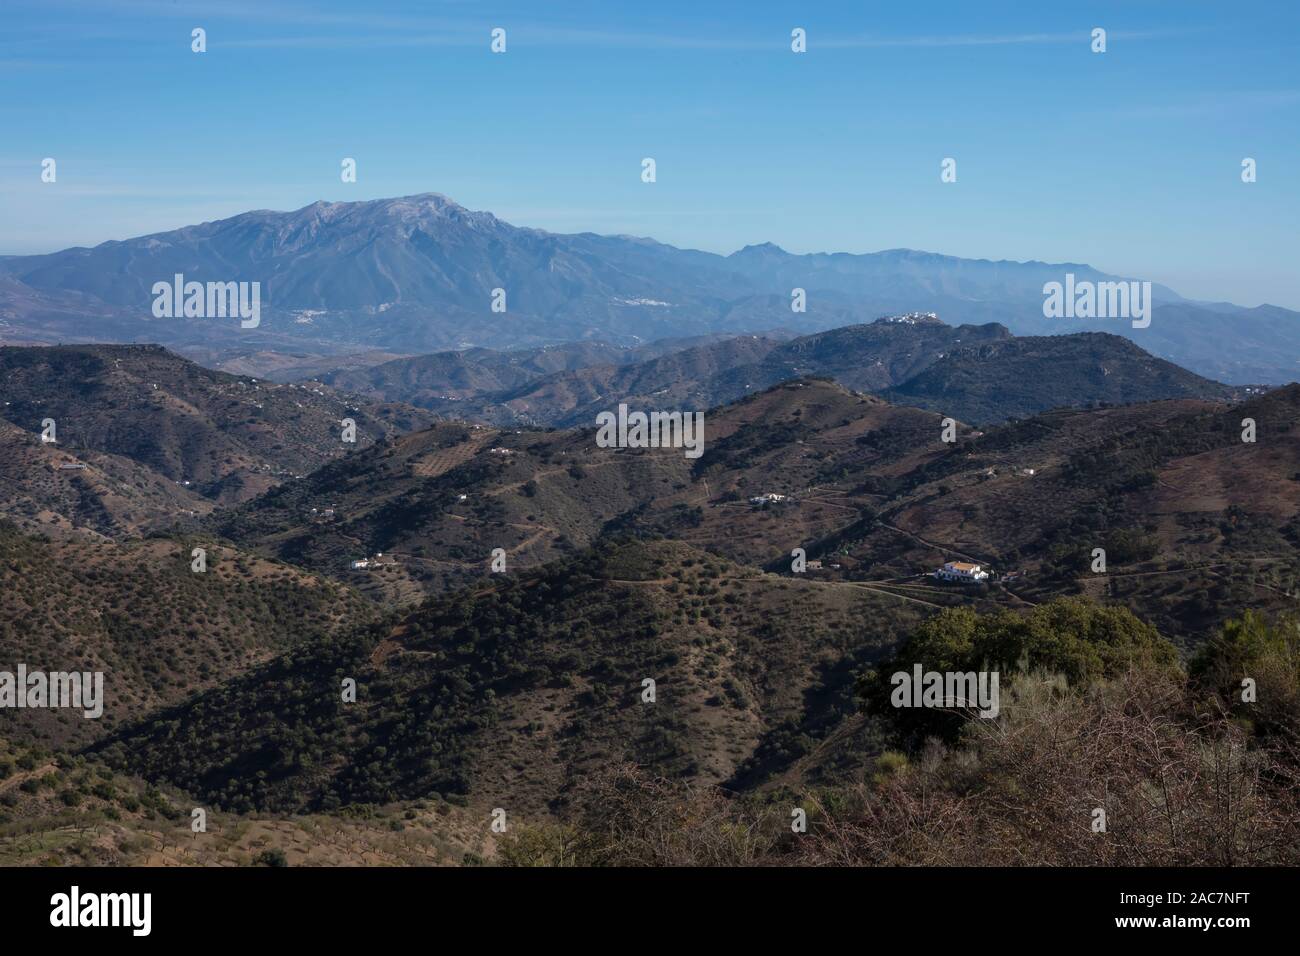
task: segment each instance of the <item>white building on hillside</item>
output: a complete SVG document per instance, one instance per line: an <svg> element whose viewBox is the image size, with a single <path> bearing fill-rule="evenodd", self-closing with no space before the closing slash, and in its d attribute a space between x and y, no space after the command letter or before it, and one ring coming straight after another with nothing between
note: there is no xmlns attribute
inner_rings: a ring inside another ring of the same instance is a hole
<svg viewBox="0 0 1300 956"><path fill-rule="evenodd" d="M973 583L987 580L989 576L987 572L983 570L979 564L960 562L947 562L939 569L933 572L934 576L942 580L954 581L966 583Z"/></svg>

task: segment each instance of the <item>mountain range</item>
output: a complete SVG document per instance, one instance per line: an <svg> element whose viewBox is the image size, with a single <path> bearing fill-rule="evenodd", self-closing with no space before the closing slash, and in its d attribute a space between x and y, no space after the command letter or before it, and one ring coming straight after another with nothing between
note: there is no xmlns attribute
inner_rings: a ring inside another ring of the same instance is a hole
<svg viewBox="0 0 1300 956"><path fill-rule="evenodd" d="M478 347L515 348L587 340L634 346L658 339L780 328L809 333L918 310L938 313L954 324L1000 323L1020 336L1099 330L1130 338L1148 351L1207 377L1233 384L1281 383L1295 379L1300 346L1300 316L1284 308L1193 302L1155 284L1153 322L1139 330L1123 319L1047 319L1043 310L1045 282L1118 280L1084 264L972 260L911 250L795 255L767 242L724 256L626 236L563 235L515 226L432 193L393 199L343 203L318 202L293 212L259 211L157 234L43 255L0 258L0 337L13 344L102 341L145 341L221 354L273 351L344 354L376 350L409 354ZM152 316L153 285L179 274L189 282L260 282L263 319L256 329L217 318L162 319ZM791 308L795 288L806 293L806 311Z"/></svg>

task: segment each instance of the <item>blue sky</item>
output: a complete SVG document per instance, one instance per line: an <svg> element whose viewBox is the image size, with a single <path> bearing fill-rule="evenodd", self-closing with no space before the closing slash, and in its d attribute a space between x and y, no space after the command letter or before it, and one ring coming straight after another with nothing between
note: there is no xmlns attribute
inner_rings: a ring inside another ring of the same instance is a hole
<svg viewBox="0 0 1300 956"><path fill-rule="evenodd" d="M293 209L319 199L350 200L436 191L515 223L565 232L626 233L723 253L766 240L797 252L915 248L970 257L1074 261L1163 283L1191 297L1300 307L1296 224L1300 219L1300 79L1295 50L1300 5L1292 2L957 3L414 2L230 0L5 0L0 7L0 254L25 254L154 232L258 208ZM1242 184L1239 164L1248 155L1258 162L1258 182ZM42 158L57 159L58 183L40 183ZM208 53L191 53L190 30L207 29ZM507 29L507 53L491 54L489 32ZM339 181L342 158L357 159L358 182ZM789 50L793 27L807 29L808 53ZM940 161L957 159L957 183L940 183ZM1094 26L1108 30L1106 54L1089 50ZM656 158L658 182L641 182L641 158Z"/></svg>

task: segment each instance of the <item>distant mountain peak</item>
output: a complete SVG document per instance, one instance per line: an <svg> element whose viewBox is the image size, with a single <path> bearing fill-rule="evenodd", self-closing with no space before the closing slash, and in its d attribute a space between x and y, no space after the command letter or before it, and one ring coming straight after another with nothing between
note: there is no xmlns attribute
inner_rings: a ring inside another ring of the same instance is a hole
<svg viewBox="0 0 1300 956"><path fill-rule="evenodd" d="M793 255L771 241L762 243L747 245L731 255L727 258L773 256L788 257Z"/></svg>
<svg viewBox="0 0 1300 956"><path fill-rule="evenodd" d="M334 201L328 200L318 200L296 211L301 212L316 209L336 209L366 207L380 209L409 208L420 208L431 207L437 209L449 207L467 211L463 206L443 194L435 192L425 192L406 196L359 200Z"/></svg>
<svg viewBox="0 0 1300 956"><path fill-rule="evenodd" d="M389 214L429 214L449 216L463 216L495 220L495 216L486 211L471 210L443 194L434 192L427 192L407 196L377 199L352 203L340 204L368 207L378 212Z"/></svg>

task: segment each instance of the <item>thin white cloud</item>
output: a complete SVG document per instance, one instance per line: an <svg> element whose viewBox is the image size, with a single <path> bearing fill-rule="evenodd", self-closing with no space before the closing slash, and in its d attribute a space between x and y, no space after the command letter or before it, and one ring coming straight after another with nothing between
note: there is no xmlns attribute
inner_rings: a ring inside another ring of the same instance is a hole
<svg viewBox="0 0 1300 956"><path fill-rule="evenodd" d="M880 36L828 37L817 38L810 31L809 48L829 48L950 47L1060 44L1088 42L1091 38L1088 30L1070 32L980 35L942 35L899 37ZM1154 31L1133 32L1111 31L1107 40L1140 40L1157 38L1168 34Z"/></svg>
<svg viewBox="0 0 1300 956"><path fill-rule="evenodd" d="M280 2L263 3L232 0L185 2L178 0L114 0L111 8L115 20L133 16L152 19L163 17L193 21L197 18L215 22L236 21L251 23L282 23L320 27L363 27L382 30L437 29L463 26L465 21L451 21L423 16L395 16L375 11L366 4L358 4L354 12L330 11L303 5ZM45 12L54 7L102 14L105 9L102 0L41 0L32 8Z"/></svg>
<svg viewBox="0 0 1300 956"><path fill-rule="evenodd" d="M1196 118L1212 116L1230 116L1246 111L1294 108L1300 103L1300 90L1258 90L1225 92L1204 94L1187 100L1160 104L1134 105L1105 111L1106 116L1118 118L1147 119L1174 118Z"/></svg>
<svg viewBox="0 0 1300 956"><path fill-rule="evenodd" d="M487 34L480 32L472 35L466 34L387 35L365 36L332 35L264 37L244 39L224 39L221 44L222 48L273 49L280 48L325 49L397 48L414 47L487 46Z"/></svg>

